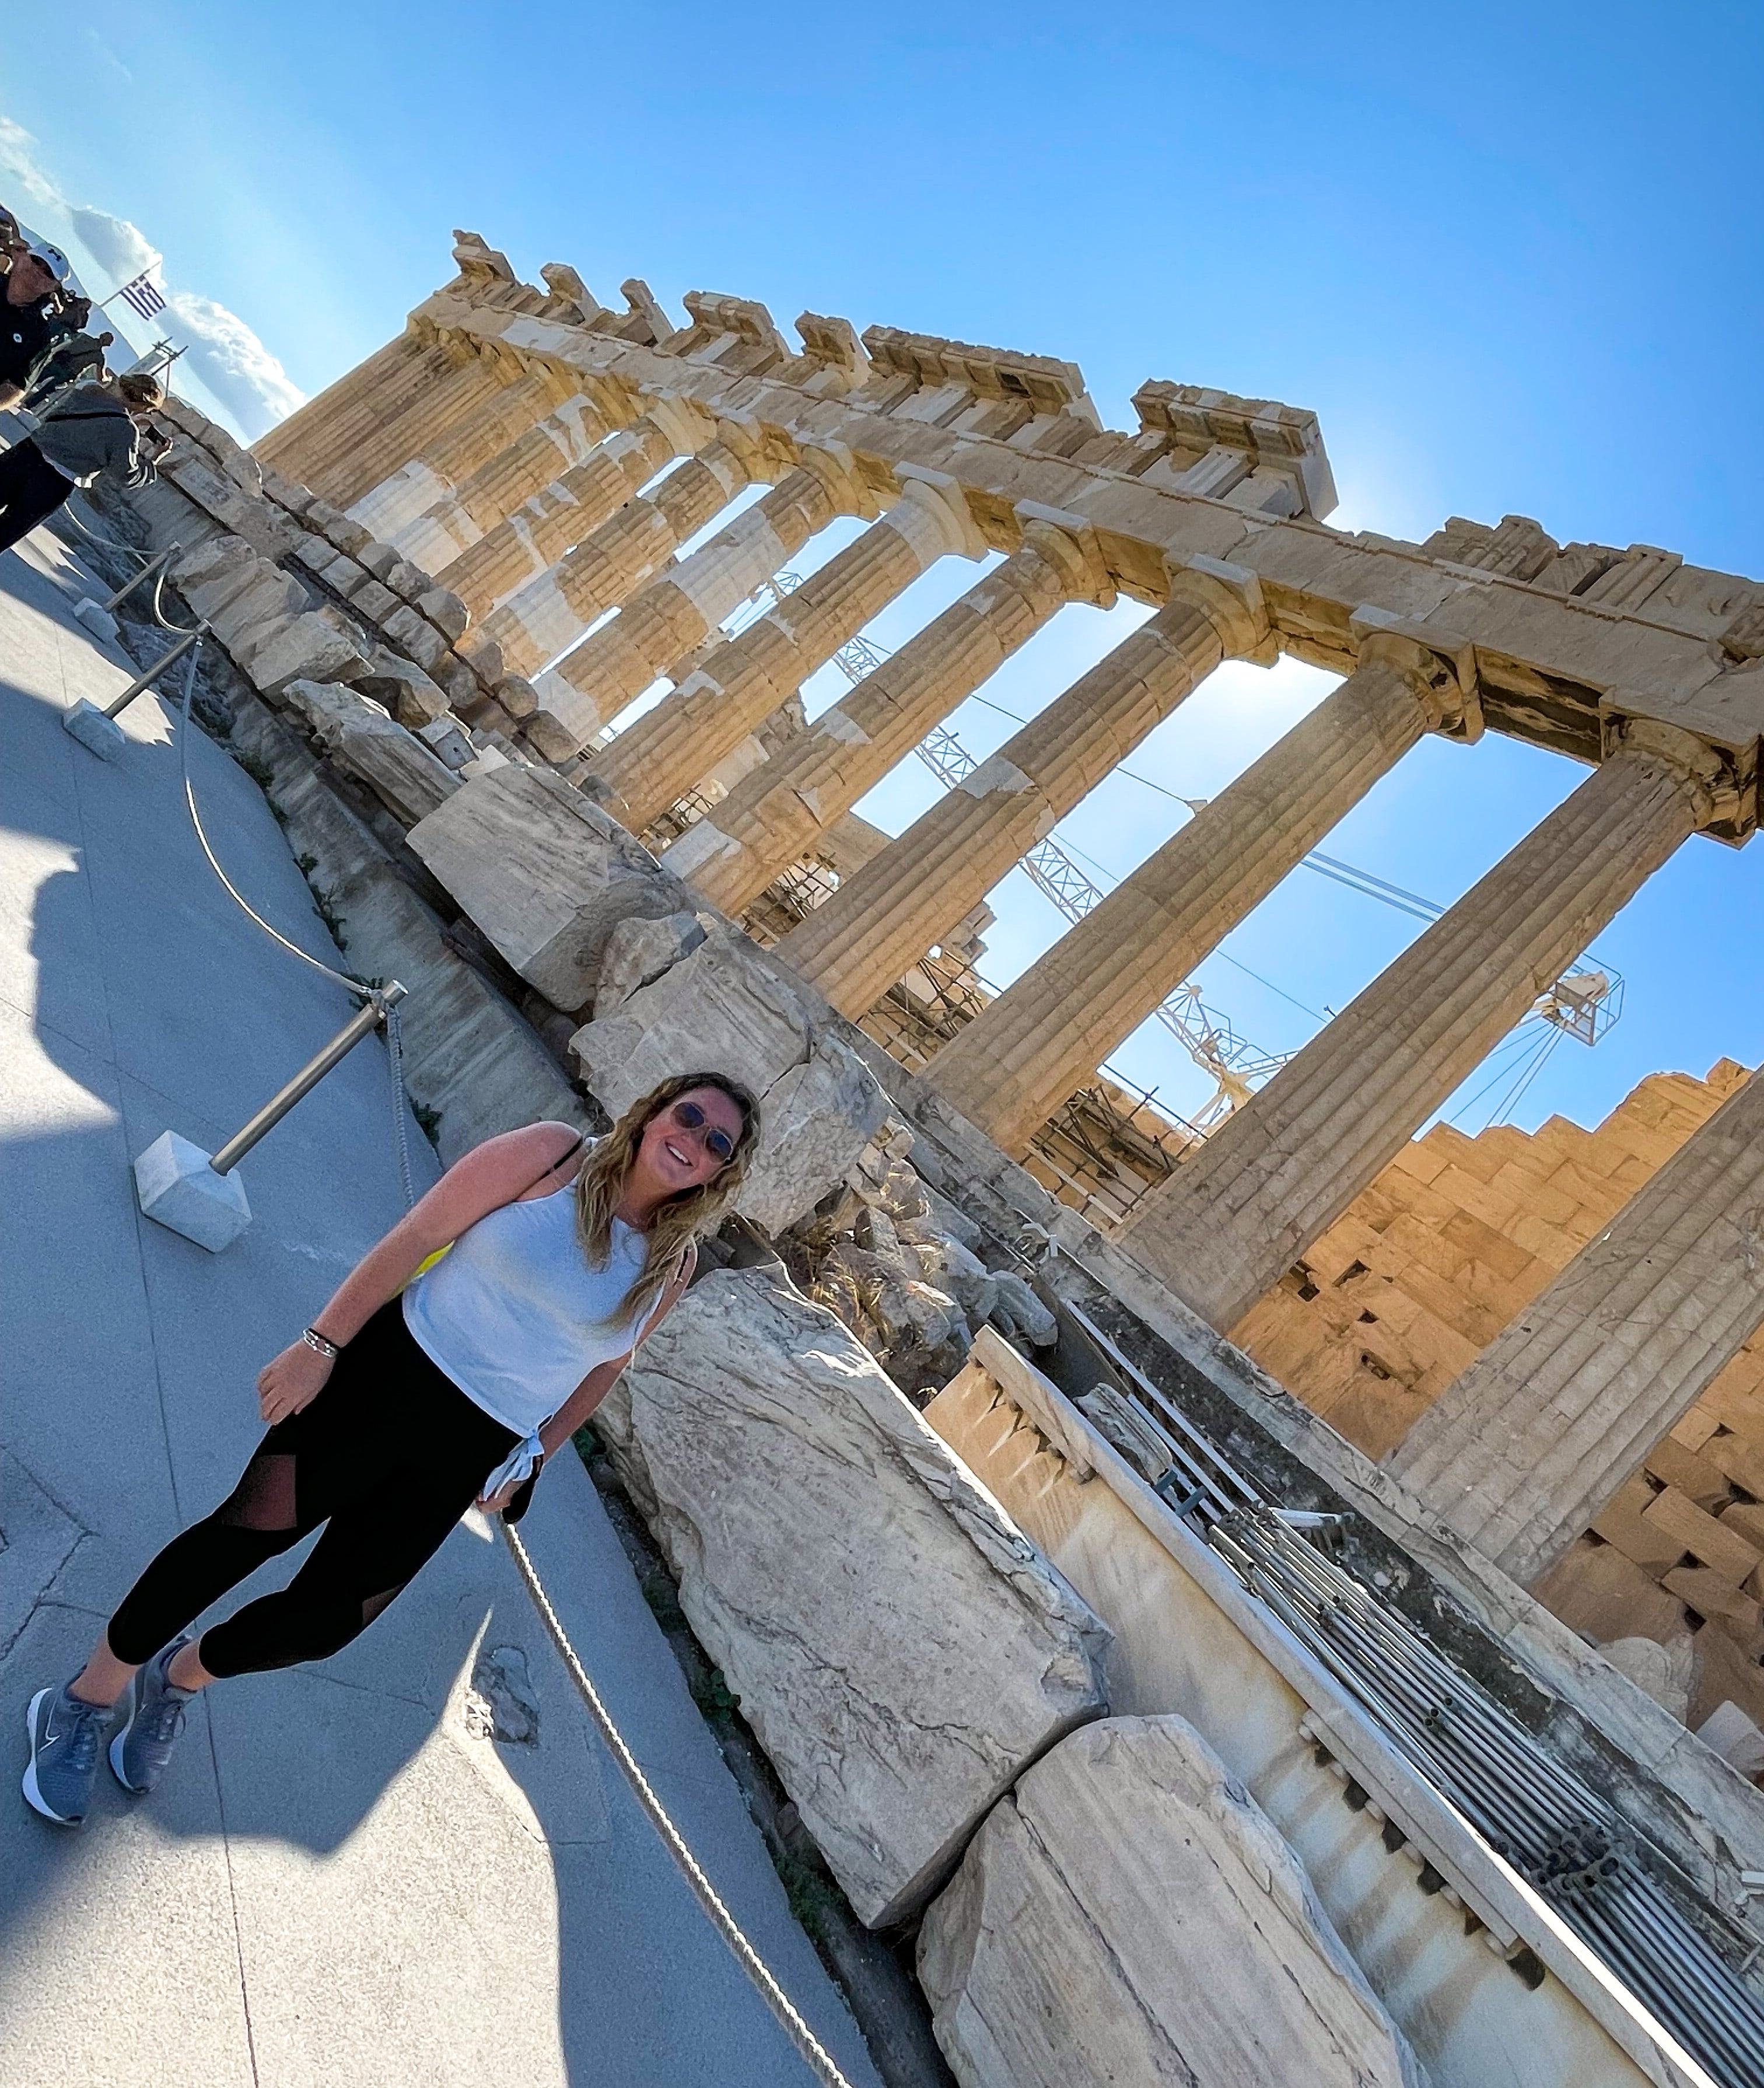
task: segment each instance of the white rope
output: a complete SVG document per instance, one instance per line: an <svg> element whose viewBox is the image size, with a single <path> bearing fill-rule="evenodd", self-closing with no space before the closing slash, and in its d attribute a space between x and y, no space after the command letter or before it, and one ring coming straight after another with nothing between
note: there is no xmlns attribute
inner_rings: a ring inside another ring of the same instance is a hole
<svg viewBox="0 0 1764 2088"><path fill-rule="evenodd" d="M365 982L340 973L323 964L282 934L256 911L233 885L220 863L204 831L198 808L190 775L189 751L192 730L191 710L199 642L189 653L182 703L182 730L179 736L182 777L186 802L196 836L211 869L229 894L255 925L286 951L351 993L374 997L374 988Z"/></svg>
<svg viewBox="0 0 1764 2088"><path fill-rule="evenodd" d="M505 1521L502 1530L519 1572L604 1739L644 1812L707 1915L823 2088L853 2088L852 2084L818 2039L753 1946L694 1857L627 1745L576 1653L541 1584L517 1530Z"/></svg>

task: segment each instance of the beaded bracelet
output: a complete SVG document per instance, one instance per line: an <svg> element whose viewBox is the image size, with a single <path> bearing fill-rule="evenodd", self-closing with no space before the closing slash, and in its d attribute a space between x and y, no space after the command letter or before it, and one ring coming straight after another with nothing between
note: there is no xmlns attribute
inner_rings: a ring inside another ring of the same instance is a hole
<svg viewBox="0 0 1764 2088"><path fill-rule="evenodd" d="M302 1332L301 1341L327 1359L334 1361L340 1353L339 1346L318 1333L314 1327L308 1326Z"/></svg>

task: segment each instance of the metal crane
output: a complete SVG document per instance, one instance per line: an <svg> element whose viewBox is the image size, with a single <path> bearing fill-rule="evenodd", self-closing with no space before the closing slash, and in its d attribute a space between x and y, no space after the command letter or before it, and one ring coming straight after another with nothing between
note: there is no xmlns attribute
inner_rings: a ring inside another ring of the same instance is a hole
<svg viewBox="0 0 1764 2088"><path fill-rule="evenodd" d="M1177 988L1154 1012L1190 1058L1215 1083L1213 1095L1185 1121L1202 1134L1216 1127L1294 1055L1264 1052L1238 1034L1227 1016L1205 1003L1198 984L1190 980ZM1539 1019L1560 1033L1591 1046L1599 1042L1621 1013L1624 982L1612 969L1595 965L1564 974L1540 996L1525 1020ZM1051 835L1032 845L1019 866L1066 919L1076 923L1100 904L1106 892ZM1301 866L1393 908L1429 922L1446 910L1432 901L1319 851L1304 857ZM980 765L949 727L938 725L913 751L949 788L958 785ZM762 584L727 622L732 635L745 628L801 584L801 575L784 571ZM854 686L888 658L887 650L859 635L837 650L831 661ZM1183 799L1192 812L1204 806L1204 799Z"/></svg>

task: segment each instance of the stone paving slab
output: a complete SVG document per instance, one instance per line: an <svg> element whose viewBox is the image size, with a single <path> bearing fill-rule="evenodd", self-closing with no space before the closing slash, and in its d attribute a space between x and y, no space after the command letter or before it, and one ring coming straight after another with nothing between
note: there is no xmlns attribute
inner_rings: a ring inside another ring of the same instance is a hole
<svg viewBox="0 0 1764 2088"><path fill-rule="evenodd" d="M700 1913L604 1752L497 1538L474 1513L387 1615L331 1662L222 1684L199 1707L166 1784L150 1801L129 1801L105 1775L84 1829L58 1831L0 1792L0 2085L160 2077L260 2088L438 2088L472 2081L775 2088L809 2076ZM167 1127L211 1149L348 1018L348 996L272 947L233 908L200 857L184 811L173 717L152 696L130 707L123 760L103 764L62 732L58 712L75 696L105 702L133 670L72 621L71 604L93 584L45 532L0 560L0 1723L21 1770L23 1710L33 1688L69 1674L132 1575L164 1538L227 1491L258 1433L254 1377L400 1209L384 1050L365 1045L242 1165L254 1223L216 1257L136 1215L127 1162ZM853 2022L801 1932L583 1471L570 1459L549 1474L524 1528L567 1626L685 1833L758 1945L855 2082L877 2082ZM314 954L336 961L301 876L254 784L201 735L191 762L211 837L253 902ZM540 1715L536 1743L497 1743L468 1729L463 1696L480 1654L508 1647L525 1656ZM435 1162L412 1125L412 1155L425 1181Z"/></svg>

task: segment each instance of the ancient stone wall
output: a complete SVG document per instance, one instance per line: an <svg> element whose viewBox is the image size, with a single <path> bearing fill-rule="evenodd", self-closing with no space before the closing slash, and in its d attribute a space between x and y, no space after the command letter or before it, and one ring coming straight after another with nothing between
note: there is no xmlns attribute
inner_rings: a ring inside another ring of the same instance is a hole
<svg viewBox="0 0 1764 2088"><path fill-rule="evenodd" d="M1374 1457L1395 1451L1417 1420L1747 1080L1745 1068L1723 1059L1702 1080L1675 1072L1650 1076L1592 1130L1556 1116L1531 1133L1500 1126L1472 1138L1443 1124L1410 1145L1232 1330L1232 1338L1331 1424ZM1634 1477L1534 1591L1564 1619L1608 1648L1633 1676L1695 1729L1731 1703L1764 1729L1764 1333L1749 1341L1673 1428L1648 1449ZM1715 1735L1749 1775L1764 1775L1764 1746L1726 1718Z"/></svg>

